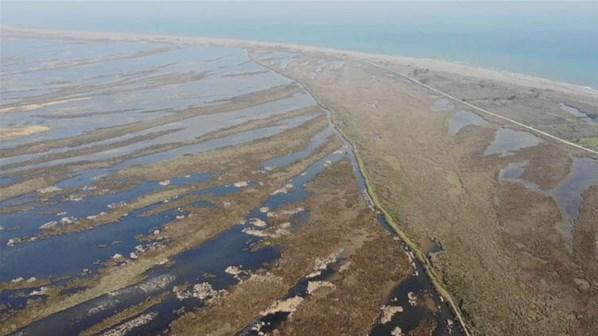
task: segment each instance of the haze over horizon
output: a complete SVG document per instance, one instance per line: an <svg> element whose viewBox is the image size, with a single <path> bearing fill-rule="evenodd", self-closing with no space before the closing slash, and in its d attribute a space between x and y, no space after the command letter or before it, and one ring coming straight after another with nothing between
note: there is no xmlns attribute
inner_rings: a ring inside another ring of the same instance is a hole
<svg viewBox="0 0 598 336"><path fill-rule="evenodd" d="M178 2L161 3L156 1L110 2L85 1L79 2L55 2L3 1L2 24L29 28L157 34L231 38L302 44L366 52L442 59L495 69L522 73L587 86L598 87L598 71L590 71L597 68L598 42L598 2L551 2L535 1L497 2L449 1L381 2L371 1L340 4L335 1L313 2L256 2L252 1Z"/></svg>

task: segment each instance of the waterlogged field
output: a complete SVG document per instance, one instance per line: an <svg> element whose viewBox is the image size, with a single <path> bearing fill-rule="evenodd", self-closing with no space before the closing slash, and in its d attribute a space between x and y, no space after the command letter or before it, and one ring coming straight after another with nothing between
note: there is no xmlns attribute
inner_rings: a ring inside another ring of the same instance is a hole
<svg viewBox="0 0 598 336"><path fill-rule="evenodd" d="M119 39L99 36L71 37L3 30L0 120L0 335L205 335L319 334L428 335L461 335L463 330L408 245L396 236L369 196L351 145L338 133L328 114L302 85L254 61L245 49L141 39ZM284 68L293 56L286 52L266 51L259 54L261 60ZM443 251L438 244L430 247L431 255ZM516 179L521 175L511 171L505 178ZM331 62L322 66L339 67L341 63Z"/></svg>

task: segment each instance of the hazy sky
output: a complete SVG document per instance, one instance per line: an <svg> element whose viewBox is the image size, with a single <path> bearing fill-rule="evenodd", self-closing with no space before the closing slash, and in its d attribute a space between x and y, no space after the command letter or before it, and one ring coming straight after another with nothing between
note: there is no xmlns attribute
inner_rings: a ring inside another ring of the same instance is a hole
<svg viewBox="0 0 598 336"><path fill-rule="evenodd" d="M587 70L598 68L598 1L575 1L547 2L538 0L485 2L441 0L431 1L404 1L349 3L331 0L313 2L249 1L173 1L128 1L122 2L104 1L54 1L34 2L27 0L1 1L0 24L28 28L201 36L293 43L369 52L445 59L535 75L598 87L598 72Z"/></svg>

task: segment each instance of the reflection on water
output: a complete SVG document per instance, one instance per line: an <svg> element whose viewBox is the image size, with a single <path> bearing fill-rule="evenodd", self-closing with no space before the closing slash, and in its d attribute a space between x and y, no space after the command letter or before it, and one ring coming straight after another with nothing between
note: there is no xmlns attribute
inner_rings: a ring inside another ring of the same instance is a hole
<svg viewBox="0 0 598 336"><path fill-rule="evenodd" d="M163 226L187 214L183 209L164 209L157 203L123 214L121 218L85 231L39 238L40 228L74 225L83 220L94 220L147 194L174 187L202 183L213 177L208 173L196 173L160 181L145 181L129 189L110 194L92 195L85 188L89 186L96 188L113 178L111 174L131 166L150 165L188 155L264 139L304 124L320 115L316 113L297 114L257 128L202 141L203 135L257 120L263 120L314 105L310 94L296 93L279 99L255 104L222 113L200 114L127 134L117 133L111 138L79 144L58 146L45 152L3 157L0 161L4 174L35 168L45 168L44 174L61 165L118 159L113 166L79 170L47 191L23 195L2 202L2 208L24 205L36 206L3 215L0 230L0 281L24 278L48 279L60 290L71 278L88 276L107 263L136 259L138 253L166 247L169 243L157 234ZM0 127L41 123L51 128L48 133L3 142L0 148L7 149L36 142L73 137L99 129L153 120L181 113L186 109L226 102L230 98L287 84L289 80L275 74L249 61L244 51L239 49L190 46L176 47L150 43L57 42L58 47L33 39L22 41L15 39L14 44L2 42L9 52L9 68L3 69L2 78L12 84L2 88L1 109L31 102L39 104L29 111L9 113L0 122ZM245 232L246 225L236 225L200 246L194 247L174 257L169 264L152 268L140 285L131 286L91 300L27 326L23 334L76 334L88 327L151 296L165 295L163 302L150 308L151 321L130 333L145 334L163 329L184 309L194 309L204 303L195 297L180 299L172 290L177 286L204 280L217 292L239 281L223 271L229 265L243 265L244 272L254 270L279 256L276 248L251 249L259 239ZM188 206L214 209L218 207L209 201L192 199L198 196L220 197L239 191L235 185L223 185L190 192ZM266 202L270 208L302 200L307 194L301 184L285 195L271 196ZM24 291L2 292L1 301L12 309L24 309L31 288ZM307 149L279 161L288 164L306 157L331 136L329 131L317 135ZM327 166L319 162L296 180L304 184ZM44 47L50 47L32 57L19 61L19 55ZM61 189L81 188L72 199L62 197ZM15 178L2 176L0 186L15 183ZM165 145L173 145L162 151L142 152ZM75 156L67 157L74 151L82 151ZM49 155L65 154L61 159ZM254 219L256 210L248 214ZM44 198L44 204L34 203ZM66 290L65 295L75 294Z"/></svg>
<svg viewBox="0 0 598 336"><path fill-rule="evenodd" d="M560 103L560 109L564 111L583 121L587 123L596 124L597 124L597 122L593 120L591 116L587 114L572 106L568 105L564 103Z"/></svg>
<svg viewBox="0 0 598 336"><path fill-rule="evenodd" d="M243 233L241 225L237 225L232 228L221 233L211 240L200 246L180 254L172 259L173 263L162 266L157 266L146 273L147 278L137 285L130 286L85 302L77 306L65 310L33 323L23 329L23 335L38 335L42 334L63 335L77 334L108 317L117 313L128 307L142 302L149 297L156 297L161 294L167 295L164 303L150 308L160 316L168 317L156 321L162 321L161 325L146 325L145 328L165 328L177 315L176 310L189 304L189 308L195 306L200 306L203 302L194 296L178 299L172 289L176 286L183 286L196 283L209 282L214 290L224 289L239 282L223 270L230 265L243 265L244 270L253 270L274 259L278 256L278 251L271 247L251 251L247 249L250 237ZM211 274L206 280L205 274Z"/></svg>
<svg viewBox="0 0 598 336"><path fill-rule="evenodd" d="M522 177L530 161L511 162L499 172L499 180L502 181L517 183L531 191L543 194L554 199L562 215L563 223L561 226L561 232L567 243L571 246L576 223L577 223L584 200L583 193L590 187L598 184L598 160L585 157L574 157L568 174L554 189L547 191L543 190L539 185Z"/></svg>
<svg viewBox="0 0 598 336"><path fill-rule="evenodd" d="M468 126L473 125L484 127L488 125L488 122L476 114L472 112L466 111L457 111L449 121L448 130L448 134L453 136L460 132L464 128Z"/></svg>
<svg viewBox="0 0 598 336"><path fill-rule="evenodd" d="M529 161L523 161L519 162L514 162L510 163L504 168L499 172L499 180L511 182L518 183L522 185L531 191L538 192L542 193L543 191L538 185L530 181L523 179L522 176L526 169L528 165Z"/></svg>
<svg viewBox="0 0 598 336"><path fill-rule="evenodd" d="M199 153L207 151L236 145L259 139L263 139L280 133L290 128L297 127L316 117L318 114L308 114L282 120L277 125L246 131L216 139L177 147L173 149L126 160L112 167L87 170L76 174L72 177L58 183L57 186L61 188L70 188L79 187L90 183L96 177L106 175L128 167L142 165L148 165L186 155Z"/></svg>
<svg viewBox="0 0 598 336"><path fill-rule="evenodd" d="M325 268L302 278L296 283L280 301L292 301L303 300L312 295L308 284L313 283L324 282L330 286L335 286L326 281L332 277L339 269L340 259L328 264ZM280 310L266 313L256 320L235 334L235 336L258 336L272 333L278 328L292 315L291 311Z"/></svg>
<svg viewBox="0 0 598 336"><path fill-rule="evenodd" d="M508 156L521 149L535 146L541 143L541 139L527 132L514 130L506 128L501 128L496 131L494 140L486 149L484 153L485 156L500 154L501 157Z"/></svg>
<svg viewBox="0 0 598 336"><path fill-rule="evenodd" d="M175 219L180 213L175 210L171 210L152 216L140 216L140 211L135 211L123 218L117 223L101 225L94 229L75 233L61 235L9 248L4 247L0 257L1 264L0 281L7 281L19 277L25 277L48 278L62 276L74 276L86 269L92 271L98 268L102 262L110 259L116 254L127 256L131 252L135 251L135 246L139 244L136 236L149 234L155 229Z"/></svg>
<svg viewBox="0 0 598 336"><path fill-rule="evenodd" d="M366 182L357 162L354 152L348 147L346 152L353 167L354 176L361 191L371 209L375 211L378 224L394 237L400 243L410 259L412 269L412 273L394 288L385 305L405 305L405 301L409 299L409 291L420 297L426 296L436 307L432 309L421 305L407 306L403 307L403 313L395 314L390 321L384 323L379 319L372 328L370 335L377 336L397 334L401 335L398 330L406 334L416 328L427 319L433 320L437 323L432 335L464 335L459 323L455 323L456 319L453 312L436 291L421 262L416 259L410 249L404 242L400 241L395 230L387 220L383 213L376 208L368 193Z"/></svg>
<svg viewBox="0 0 598 336"><path fill-rule="evenodd" d="M55 166L78 162L107 160L115 157L133 154L155 146L191 142L197 138L210 132L239 125L247 121L263 119L286 113L292 110L313 105L313 100L306 94L297 94L291 97L259 105L253 107L230 112L196 116L172 123L163 124L143 131L138 134L134 133L128 134L124 137L130 138L136 135L145 135L151 132L163 132L168 131L168 133L154 138L123 145L115 145L108 149L90 154L76 156L69 158L53 160L49 162L24 166L17 169L5 169L4 173L8 173L20 170ZM36 155L31 154L24 157L13 157L0 160L1 164L12 164L21 162L45 155L40 153ZM104 140L104 144L110 142Z"/></svg>
<svg viewBox="0 0 598 336"><path fill-rule="evenodd" d="M65 95L74 99L40 107L30 112L8 114L2 122L8 124L43 123L51 129L47 133L3 143L3 149L38 141L77 136L96 129L137 122L176 114L187 108L199 106L282 84L289 81L250 62L242 50L201 47L166 47L156 44L125 43L102 53L103 42L93 42L93 48L68 42L60 48L49 48L51 55L34 55L32 60L18 61L18 54L34 49L26 42L21 51L9 46L10 69L2 78L16 85L2 91L9 97L1 103L5 106L27 100L43 103ZM270 226L265 208L273 210L289 204L303 201L309 194L305 189L306 184L332 164L348 156L353 164L360 189L367 198L363 177L357 168L353 154L345 148L317 161L301 174L287 181L283 191L272 193L257 207L248 212L244 224L234 225L199 246L193 246L146 272L141 282L95 298L32 323L21 330L23 335L54 334L78 334L83 330L151 297L163 296L163 300L133 318L148 316L149 320L128 332L143 335L162 332L184 310L196 309L206 303L206 298L195 292L196 284L209 287L209 296L215 296L240 280L224 271L228 266L241 265L244 271L254 271L277 259L280 252L274 247L253 249L260 238L254 234ZM56 154L100 144L114 146L95 152L26 167L48 168L69 163L104 161L120 156L118 163L110 167L80 170L55 186L64 189L102 183L101 178L110 179L110 174L129 167L154 164L167 160L266 138L303 124L322 114L316 113L297 115L258 129L253 129L206 141L197 138L214 131L236 126L248 121L269 118L300 108L315 105L309 94L302 93L272 102L230 112L190 117L182 121L163 124L150 129L80 146L57 148L49 152ZM147 215L148 210L160 210L157 204L131 211L116 222L88 230L15 245L0 251L0 282L19 277L57 278L90 274L109 260L120 261L143 247L138 236L147 236L186 212L177 208ZM201 183L212 175L200 174L172 178L167 182L145 181L129 190L109 195L84 197L80 200L56 200L51 204L7 216L7 229L0 232L0 244L16 237L28 237L39 232L40 225L61 225L99 214L111 204L122 204L163 188ZM420 264L414 261L415 274L407 280L410 287L419 295L430 295L440 311L433 316L442 331L452 316L446 305L440 302ZM330 126L314 136L306 148L263 163L264 167L281 168L307 157L330 139L334 130ZM235 185L226 185L190 192L188 196L224 196L239 190ZM392 323L408 332L423 321L420 316L407 313L405 322L400 318ZM25 163L46 155L41 153L5 158L1 164ZM158 131L170 132L147 140L116 145L114 141L128 139ZM436 111L448 111L454 107L447 99L436 99L431 108ZM140 154L145 149L177 142L177 147L149 154ZM21 307L20 293L4 293L2 299ZM305 282L300 282L288 295L305 295ZM284 67L289 63L290 55L270 55ZM190 204L194 207L216 207L211 203L199 200ZM51 61L57 54L65 51L71 53L60 62ZM377 211L377 217L382 227L390 228L384 217ZM318 68L341 67L342 63L324 63ZM285 316L269 316L272 322ZM162 242L158 237L151 237L150 242ZM303 213L291 220L306 219ZM252 73L242 77L229 74Z"/></svg>
<svg viewBox="0 0 598 336"><path fill-rule="evenodd" d="M449 111L453 109L453 106L449 100L445 98L437 98L439 99L435 99L431 106L432 111L439 112L444 112Z"/></svg>
<svg viewBox="0 0 598 336"><path fill-rule="evenodd" d="M591 186L598 185L598 160L590 158L574 158L573 162L568 175L552 192L554 197L557 202L562 215L565 221L561 228L561 230L566 240L571 244L574 230L580 213L583 202L583 193Z"/></svg>
<svg viewBox="0 0 598 336"><path fill-rule="evenodd" d="M148 208L136 209L115 222L98 226L90 230L28 241L27 237L38 234L41 225L75 225L78 221L101 216L109 212L111 207L129 203L140 197L164 188L159 182L147 181L131 189L111 194L85 197L80 200L61 200L55 205L35 208L2 216L2 222L6 229L0 232L0 243L4 246L0 251L0 281L7 281L19 277L33 277L44 278L55 276L73 275L85 268L94 269L98 262L106 260L116 253L128 255L137 243L136 236L146 234L176 218L178 211L169 211L151 216L141 216ZM213 176L208 173L197 173L171 179L169 185L188 185L204 183ZM8 241L24 238L25 242L17 244L13 247L6 246ZM208 203L196 203L194 207L208 206Z"/></svg>
<svg viewBox="0 0 598 336"><path fill-rule="evenodd" d="M97 215L103 211L109 211L109 205L113 203L125 202L129 202L143 195L157 190L162 187L157 183L153 182L145 182L131 189L112 194L93 196L75 200L61 199L57 204L30 209L14 213L2 215L1 223L8 230L0 231L0 244L6 245L9 239L19 237L26 237L39 233L40 227L45 224L55 222L58 226L63 218L69 218L69 222L74 222L80 219L84 219L88 216L92 216Z"/></svg>
<svg viewBox="0 0 598 336"><path fill-rule="evenodd" d="M22 335L55 334L75 334L132 305L142 302L149 296L155 297L160 294L165 294L166 298L160 303L147 309L142 315L151 312L154 317L151 321L131 331L128 335L145 335L163 330L180 314L181 309L193 309L205 304L195 296L181 298L176 295L175 287L207 282L214 291L225 289L236 284L239 280L224 271L228 266L242 265L243 271L252 271L277 258L280 254L275 247L266 247L254 251L250 249L260 238L245 233L247 226L252 225L250 219L259 217L267 223L268 217L259 208L276 209L284 205L302 201L309 195L304 189L306 183L312 180L333 163L345 157L338 152L314 163L302 174L292 179L294 186L288 193L280 193L269 196L261 205L249 212L246 218L248 224L237 224L201 245L173 257L170 263L152 268L145 274L146 278L140 284L124 288L88 301L79 305L60 312L33 323L21 330Z"/></svg>
<svg viewBox="0 0 598 336"><path fill-rule="evenodd" d="M0 176L0 187L2 187L15 183L15 178L11 177L6 177Z"/></svg>
<svg viewBox="0 0 598 336"><path fill-rule="evenodd" d="M312 154L314 150L318 149L320 147L329 140L334 133L334 129L332 127L328 127L323 130L312 137L307 147L301 150L273 159L266 161L261 165L264 167L268 167L271 169L279 168L283 168L288 166L298 161L306 158Z"/></svg>
<svg viewBox="0 0 598 336"><path fill-rule="evenodd" d="M18 104L26 101L41 102L61 102L60 104L44 105L31 111L5 114L0 121L1 128L10 125L43 124L51 129L47 132L27 137L3 141L0 148L7 148L32 142L77 136L91 130L147 120L171 114L191 107L195 107L288 83L286 79L269 72L257 73L251 76L232 78L224 76L229 72L262 70L259 66L249 61L242 49L198 46L171 47L154 43L134 42L92 42L81 44L66 44L59 48L50 48L50 54L41 50L49 41L30 39L11 39L2 41L3 57L21 58L34 52L38 54L34 63L40 68L34 71L25 64L15 64L3 69L2 76L3 82L11 84L3 88L1 105ZM63 60L66 52L75 57L73 61ZM60 59L63 64L50 61L53 57ZM43 66L45 56L49 62Z"/></svg>
<svg viewBox="0 0 598 336"><path fill-rule="evenodd" d="M451 311L445 303L440 300L433 286L420 263L414 260L412 254L408 251L414 269L413 273L399 283L392 291L386 300L382 315L378 320L371 330L370 335L374 336L399 335L408 335L428 320L432 320L436 322L432 335L438 336L459 335L463 335L460 325L455 320ZM384 317L384 310L391 313Z"/></svg>

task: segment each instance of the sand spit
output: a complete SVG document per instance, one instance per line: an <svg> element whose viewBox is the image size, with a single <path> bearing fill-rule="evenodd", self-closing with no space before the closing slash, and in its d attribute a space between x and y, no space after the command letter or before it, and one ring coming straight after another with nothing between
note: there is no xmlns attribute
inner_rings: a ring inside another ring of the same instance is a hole
<svg viewBox="0 0 598 336"><path fill-rule="evenodd" d="M82 32L59 30L51 30L29 29L14 27L3 27L1 34L6 35L15 34L67 38L73 38L94 40L137 41L146 41L178 44L176 43L210 45L226 47L255 48L274 48L283 50L314 54L322 54L354 60L365 60L388 62L397 62L427 68L431 70L460 74L465 74L469 76L511 83L517 85L541 87L547 89L564 90L570 93L588 95L598 98L598 90L589 87L560 82L533 76L505 71L497 71L475 66L455 63L442 60L366 53L285 43L275 43L258 41L200 37L184 37L169 35Z"/></svg>

